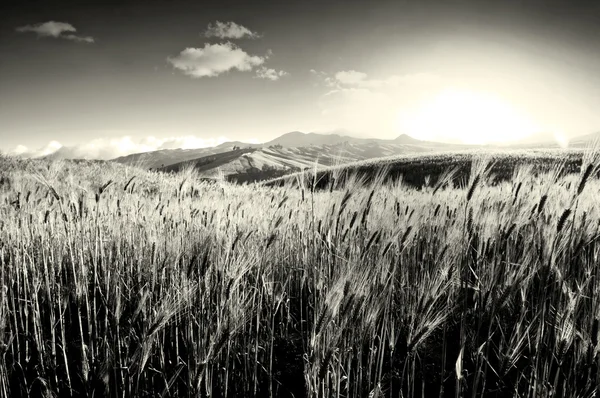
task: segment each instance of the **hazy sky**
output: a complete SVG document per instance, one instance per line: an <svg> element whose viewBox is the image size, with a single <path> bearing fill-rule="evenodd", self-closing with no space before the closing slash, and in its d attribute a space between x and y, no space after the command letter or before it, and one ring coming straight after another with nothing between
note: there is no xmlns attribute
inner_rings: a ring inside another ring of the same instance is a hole
<svg viewBox="0 0 600 398"><path fill-rule="evenodd" d="M49 153L62 145L72 146L89 157L108 157L157 148L207 146L227 140L266 141L289 131L320 132L343 131L355 136L393 138L405 132L418 138L479 143L502 141L540 132L573 136L600 131L600 3L569 1L482 0L474 1L238 1L65 1L3 1L0 6L0 151L31 154Z"/></svg>

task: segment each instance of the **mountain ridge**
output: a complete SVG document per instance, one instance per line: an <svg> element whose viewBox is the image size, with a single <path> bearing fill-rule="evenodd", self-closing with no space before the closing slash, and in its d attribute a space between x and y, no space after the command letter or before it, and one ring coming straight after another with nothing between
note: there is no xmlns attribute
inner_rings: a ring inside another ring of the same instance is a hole
<svg viewBox="0 0 600 398"><path fill-rule="evenodd" d="M263 149L270 148L321 148L323 157L334 156L334 152L344 151L344 145L353 145L350 158L351 161L389 155L411 150L419 153L423 147L441 148L447 146L460 149L463 145L448 144L419 140L404 134L392 139L363 138L337 134L307 133L295 131L284 134L261 144L251 144L238 141L226 142L216 146L196 149L168 149L132 154L112 159L110 161L149 168L168 168L175 164L217 155L243 148ZM299 155L304 151L291 151ZM406 145L414 147L404 147Z"/></svg>
<svg viewBox="0 0 600 398"><path fill-rule="evenodd" d="M263 143L246 143L239 141L228 141L215 146L191 149L166 149L132 154L111 159L110 161L138 167L168 171L177 170L183 165L192 163L204 176L212 176L216 173L234 174L259 173L265 170L282 172L292 171L317 165L328 166L335 164L348 163L391 156L436 151L452 151L473 148L534 148L538 147L551 148L560 146L553 135L544 133L535 134L520 141L501 145L472 145L420 140L405 134L390 139L368 138L352 136L346 132L322 133L293 131L281 135ZM593 133L571 139L570 147L582 147L599 138L600 133ZM59 150L45 158L57 159L69 152Z"/></svg>
<svg viewBox="0 0 600 398"><path fill-rule="evenodd" d="M270 172L277 169L281 172L296 170L316 165L329 166L335 163L347 163L390 156L437 151L452 151L473 148L498 148L498 144L485 146L447 143L420 140L403 133L392 139L365 138L335 133L329 134L309 132L292 131L260 144L251 144L238 141L226 142L213 147L193 149L169 149L130 155L113 159L115 162L167 171L175 171L188 164L192 164L203 176L212 176L216 173L232 174L257 173L266 170ZM549 134L538 134L519 142L500 146L510 148L559 147L558 143ZM586 143L592 135L582 137ZM539 139L540 143L534 143Z"/></svg>

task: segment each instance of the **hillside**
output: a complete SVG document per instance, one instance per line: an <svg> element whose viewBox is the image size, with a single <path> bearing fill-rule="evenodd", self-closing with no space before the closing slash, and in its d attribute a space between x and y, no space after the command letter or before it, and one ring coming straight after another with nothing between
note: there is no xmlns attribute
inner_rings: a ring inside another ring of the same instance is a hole
<svg viewBox="0 0 600 398"><path fill-rule="evenodd" d="M372 166L357 166L357 162L374 161L395 164L397 157L403 158L426 153L459 153L471 150L484 150L491 153L506 150L534 150L542 148L559 149L559 145L546 134L540 134L523 141L503 146L477 146L449 144L419 140L404 134L392 140L360 138L337 134L326 134L291 132L263 144L249 144L238 142L228 142L215 147L195 149L171 149L131 155L114 159L115 162L166 171L177 171L191 164L204 177L224 176L231 180L242 181L259 181L279 177L308 168L312 169L316 166L320 170L333 166L347 165L351 168L356 167L363 168ZM587 146L598 137L598 133L574 138L569 145L573 148L582 148Z"/></svg>
<svg viewBox="0 0 600 398"><path fill-rule="evenodd" d="M580 136L574 138L569 141L569 146L579 148L591 146L595 144L600 141L600 132L595 132L597 133L593 133Z"/></svg>
<svg viewBox="0 0 600 398"><path fill-rule="evenodd" d="M265 143L264 146L279 145L286 147L301 147L313 145L317 146L339 144L339 143L355 141L356 139L351 137L338 135L339 134L328 134L304 133L296 131L285 134Z"/></svg>
<svg viewBox="0 0 600 398"><path fill-rule="evenodd" d="M131 155L114 159L118 163L146 168L158 169L167 172L176 171L193 164L195 169L204 177L212 177L220 175L239 181L254 181L268 179L307 168L320 168L366 160L412 153L465 149L465 146L453 145L418 140L406 135L402 135L393 140L357 138L336 134L326 134L291 132L263 144L248 144L237 142L228 142L215 147L195 149L170 149Z"/></svg>
<svg viewBox="0 0 600 398"><path fill-rule="evenodd" d="M112 161L123 164L137 166L148 169L154 169L169 166L173 164L202 157L221 153L231 151L235 146L240 147L257 147L258 145L239 142L227 142L217 146L193 149L167 149L142 153L138 153L112 159Z"/></svg>
<svg viewBox="0 0 600 398"><path fill-rule="evenodd" d="M345 143L362 144L378 144L382 145L389 144L405 144L422 145L435 147L454 146L461 146L456 145L430 141L425 141L417 139L405 134L403 134L393 139L360 138L346 135L332 134L304 133L296 131L285 134L265 143L264 146L280 145L286 147L299 147L310 146L333 145Z"/></svg>
<svg viewBox="0 0 600 398"><path fill-rule="evenodd" d="M337 166L323 168L317 171L316 177L311 174L310 180L317 181L317 188L328 188L332 182L337 186L343 183L348 176L358 175L370 180L376 177L381 171L385 171L386 180L402 180L405 184L419 188L424 185L435 184L439 177L453 169L456 169L456 183L468 180L473 160L482 157L490 160L492 167L491 171L496 181L507 180L511 178L516 168L521 165L532 165L538 171L547 170L563 161L566 173L579 172L582 158L583 151L577 148L571 149L550 148L546 149L493 149L464 150L449 152L442 152L434 151L423 153L408 153L401 155L355 162ZM265 181L263 185L274 186L284 186L296 183L300 174L294 173Z"/></svg>
<svg viewBox="0 0 600 398"><path fill-rule="evenodd" d="M434 149L429 147L409 144L389 143L345 143L316 146L290 147L274 146L259 148L248 148L208 155L169 165L158 169L167 172L180 170L192 164L202 177L213 177L219 175L223 175L238 181L252 181L268 179L273 177L308 168L317 169L371 159L403 154L428 152Z"/></svg>
<svg viewBox="0 0 600 398"><path fill-rule="evenodd" d="M170 397L336 397L336 387L351 379L354 384L338 396L367 397L378 385L367 374L382 373L381 389L398 391L394 396L448 396L591 397L588 387L600 385L598 373L586 371L599 360L590 341L598 335L598 256L600 252L597 197L600 184L594 173L585 177L539 175L529 170L508 184L493 185L485 172L478 174L470 188L413 189L407 184L352 184L316 194L290 186L280 189L201 181L193 175L171 175L108 163L7 160L12 166L4 167L0 156L0 296L0 314L5 314L2 370L12 371L11 383L0 381L0 397L151 396L150 391L168 391ZM556 377L549 371L540 375L529 364L533 355L544 369L562 369L558 353L569 360L561 392L532 394L532 383L551 384ZM406 156L404 164L420 171L427 164L443 164L436 155ZM457 358L464 358L466 394L455 393ZM269 383L275 381L284 393L269 394ZM405 368L422 368L409 377L399 378ZM241 148L242 155L259 155L262 150ZM479 388L471 388L477 375L485 375ZM441 160L466 161L446 154ZM26 379L24 370L40 373ZM527 341L538 339L542 350ZM458 345L461 332L469 339ZM320 375L317 385L305 384ZM571 369L583 369L581 379Z"/></svg>

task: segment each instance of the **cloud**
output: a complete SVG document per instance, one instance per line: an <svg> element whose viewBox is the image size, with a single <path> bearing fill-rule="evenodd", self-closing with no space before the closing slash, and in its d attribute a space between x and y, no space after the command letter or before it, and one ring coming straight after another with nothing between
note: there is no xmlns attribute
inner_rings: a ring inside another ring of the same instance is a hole
<svg viewBox="0 0 600 398"><path fill-rule="evenodd" d="M9 154L19 156L24 154L28 152L29 150L26 146L22 145L17 145L14 149L9 152Z"/></svg>
<svg viewBox="0 0 600 398"><path fill-rule="evenodd" d="M332 77L327 74L328 73L311 70L312 74L321 78L324 85L328 87L341 88L347 87L368 88L378 89L382 88L397 87L406 85L415 86L422 86L437 85L441 83L441 79L438 75L427 73L418 73L402 75L392 75L382 79L370 79L366 73L353 70L345 70L336 72Z"/></svg>
<svg viewBox="0 0 600 398"><path fill-rule="evenodd" d="M278 80L282 77L283 77L290 74L289 73L282 70L278 71L274 69L268 68L264 66L262 66L256 70L256 76L257 78L266 79L274 81Z"/></svg>
<svg viewBox="0 0 600 398"><path fill-rule="evenodd" d="M249 71L265 62L266 57L250 55L232 43L229 42L220 44L210 44L206 43L203 48L187 48L178 55L174 57L168 57L167 60L174 68L181 70L185 74L194 78L209 77L213 77L234 69L241 71Z"/></svg>
<svg viewBox="0 0 600 398"><path fill-rule="evenodd" d="M129 135L111 139L103 138L94 139L88 142L73 146L64 146L56 141L51 141L46 145L38 149L30 149L20 144L9 153L9 154L27 158L34 158L52 155L60 158L73 159L100 159L107 160L131 154L166 149L191 149L215 146L231 140L222 136L214 138L202 138L192 135L157 138L159 137L149 136L136 140Z"/></svg>
<svg viewBox="0 0 600 398"><path fill-rule="evenodd" d="M322 117L329 129L348 129L359 134L361 133L371 136L376 135L394 137L398 135L394 131L394 116L397 111L393 96L386 93L377 92L364 88L342 88L332 90L323 95L318 102Z"/></svg>
<svg viewBox="0 0 600 398"><path fill-rule="evenodd" d="M22 33L31 32L35 33L40 37L62 38L63 39L79 42L92 43L94 42L94 38L89 36L79 36L72 33L78 32L73 25L63 22L49 21L44 23L40 23L35 25L27 25L16 28L16 31ZM70 34L63 34L68 33Z"/></svg>
<svg viewBox="0 0 600 398"><path fill-rule="evenodd" d="M11 155L14 155L27 158L41 157L49 155L59 150L62 146L59 142L55 141L50 141L49 143L42 147L35 150L31 150L23 145L19 145L8 153Z"/></svg>
<svg viewBox="0 0 600 398"><path fill-rule="evenodd" d="M335 79L342 84L349 85L359 85L365 82L367 77L366 73L359 72L352 70L347 71L340 71L335 74Z"/></svg>
<svg viewBox="0 0 600 398"><path fill-rule="evenodd" d="M47 22L34 25L26 25L15 29L19 32L32 32L36 33L40 36L47 37L51 37L58 38L62 33L67 32L76 32L76 30L71 24L62 22L51 21Z"/></svg>
<svg viewBox="0 0 600 398"><path fill-rule="evenodd" d="M90 36L78 36L70 34L68 35L62 36L62 38L78 42L93 43L95 42L94 38Z"/></svg>
<svg viewBox="0 0 600 398"><path fill-rule="evenodd" d="M381 78L371 78L365 73L353 70L347 70L339 71L331 75L327 73L311 70L311 74L317 78L321 85L330 88L327 92L320 96L317 103L325 129L344 129L369 136L377 135L382 137L393 138L403 133L401 121L405 114L412 112L412 108L416 106L439 88L443 83L442 79L436 75L425 73L420 73L401 75L393 75Z"/></svg>
<svg viewBox="0 0 600 398"><path fill-rule="evenodd" d="M204 33L204 37L217 37L223 39L239 39L245 37L254 39L260 37L259 33L254 32L243 26L239 25L234 22L224 22L216 21L214 24L210 23Z"/></svg>

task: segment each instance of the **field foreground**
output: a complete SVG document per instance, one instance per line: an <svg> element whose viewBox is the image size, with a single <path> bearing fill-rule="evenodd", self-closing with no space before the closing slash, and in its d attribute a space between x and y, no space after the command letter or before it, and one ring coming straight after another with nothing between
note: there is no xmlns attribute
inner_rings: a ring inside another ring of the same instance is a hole
<svg viewBox="0 0 600 398"><path fill-rule="evenodd" d="M0 158L0 397L100 396L123 397L399 397L436 396L593 397L598 387L600 296L599 266L600 210L597 203L599 155L585 153L579 174L564 174L560 164L541 174L531 166L518 167L511 180L492 184L485 161L473 161L467 185L454 188L452 169L445 170L433 185L417 190L397 182L382 185L382 175L365 183L357 178L346 179L343 187L314 191L299 178L297 187L236 186L222 181L202 183L190 168L172 176L109 164L26 162Z"/></svg>

